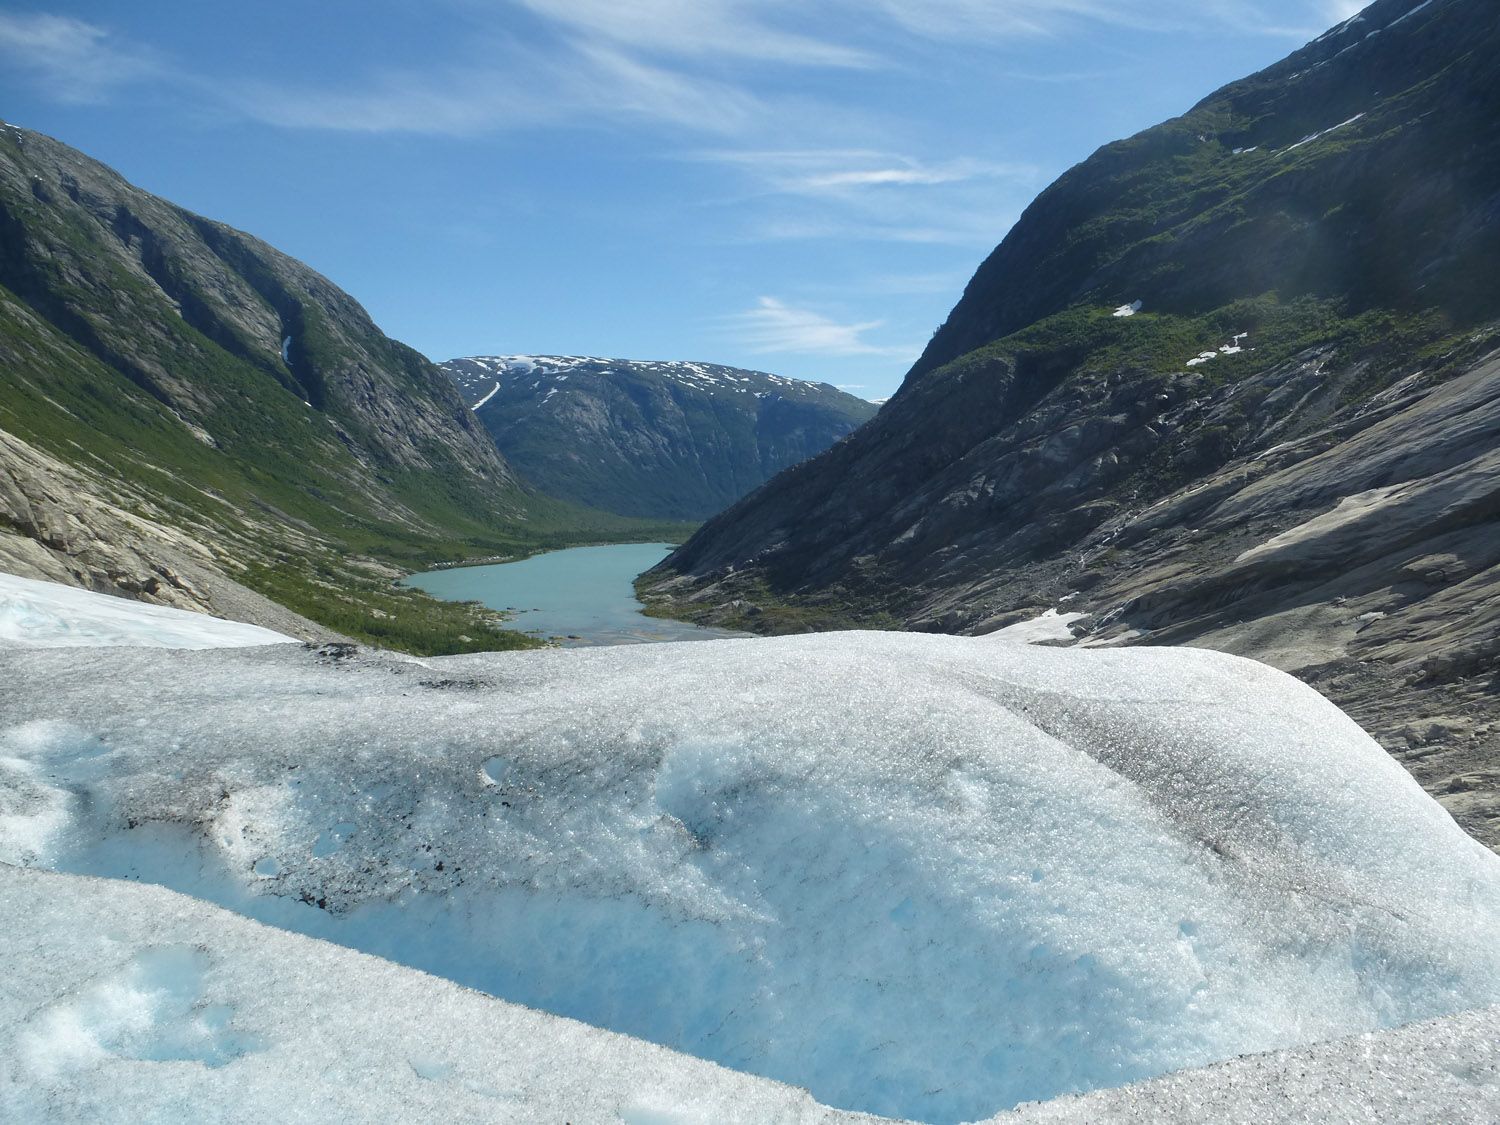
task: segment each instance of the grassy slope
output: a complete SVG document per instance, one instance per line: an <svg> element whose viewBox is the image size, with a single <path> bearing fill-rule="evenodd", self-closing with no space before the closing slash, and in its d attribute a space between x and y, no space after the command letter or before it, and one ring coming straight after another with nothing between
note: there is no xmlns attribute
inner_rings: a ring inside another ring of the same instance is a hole
<svg viewBox="0 0 1500 1125"><path fill-rule="evenodd" d="M421 468L381 454L381 437L359 412L341 407L339 373L377 368L388 407L440 419L447 382L420 355L380 334L363 316L332 324L317 295L328 283L244 237L135 192L102 168L78 158L95 191L115 192L173 242L151 261L152 278L131 267L128 252L144 235L128 230L122 254L119 210L113 228L81 205L71 206L46 185L0 198L0 357L0 427L90 474L114 506L185 531L212 549L226 574L311 619L362 640L421 653L531 646L532 638L500 629L498 616L393 586L397 573L470 558L512 557L587 542L681 538L686 528L622 519L553 501L459 462L452 444L429 440L417 450ZM245 335L232 307L214 308L213 276L204 266L250 279L258 294L290 292L299 324L291 365ZM55 143L31 136L28 147L6 130L0 156L44 174Z"/></svg>
<svg viewBox="0 0 1500 1125"><path fill-rule="evenodd" d="M523 517L503 526L470 514L441 474L391 474L388 488L432 525L430 531L382 517L375 497L352 488L322 417L289 395L265 394L253 374L229 362L211 363L214 347L201 341L204 375L228 390L214 431L235 436L216 448L202 442L163 403L23 309L14 295L0 287L0 349L6 393L0 397L0 428L123 486L111 499L135 514L187 529L214 548L229 575L304 616L360 640L422 654L529 647L537 642L525 635L501 629L497 616L392 585L393 573L477 558L513 558L544 550L602 541L676 541L691 527L622 519L535 496L523 497Z"/></svg>

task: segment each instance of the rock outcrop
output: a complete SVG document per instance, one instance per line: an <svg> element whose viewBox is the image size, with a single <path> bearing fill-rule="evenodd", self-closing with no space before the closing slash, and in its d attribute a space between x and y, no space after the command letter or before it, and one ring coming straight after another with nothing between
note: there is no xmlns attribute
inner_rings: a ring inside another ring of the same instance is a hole
<svg viewBox="0 0 1500 1125"><path fill-rule="evenodd" d="M845 443L785 474L713 521L641 584L663 613L769 632L863 622L978 634L1055 608L1081 615L1071 626L1079 644L1189 643L1253 656L1298 673L1364 723L1478 838L1500 846L1500 374L1500 92L1493 66L1500 26L1479 0L1381 0L1276 66L1214 94L1183 117L1101 150L1042 194L985 264L889 406Z"/></svg>

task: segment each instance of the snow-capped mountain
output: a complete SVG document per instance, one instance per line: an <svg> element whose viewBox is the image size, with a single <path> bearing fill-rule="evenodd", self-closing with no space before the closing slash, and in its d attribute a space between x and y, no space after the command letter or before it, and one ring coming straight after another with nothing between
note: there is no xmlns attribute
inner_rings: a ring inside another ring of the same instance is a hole
<svg viewBox="0 0 1500 1125"><path fill-rule="evenodd" d="M452 360L441 365L455 381L509 463L541 492L622 515L698 520L717 512L778 472L821 452L873 415L878 407L828 385L714 364L679 361L639 361L569 356L483 356Z"/></svg>

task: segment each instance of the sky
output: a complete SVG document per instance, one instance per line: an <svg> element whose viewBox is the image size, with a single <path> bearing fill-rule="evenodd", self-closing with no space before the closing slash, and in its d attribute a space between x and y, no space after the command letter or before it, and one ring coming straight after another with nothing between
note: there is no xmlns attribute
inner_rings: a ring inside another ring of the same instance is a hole
<svg viewBox="0 0 1500 1125"><path fill-rule="evenodd" d="M1356 0L336 0L219 5L195 0L118 0L34 5L8 0L0 11L0 118L56 137L107 163L144 189L255 234L320 271L360 300L384 330L437 360L476 354L562 354L711 361L833 383L869 399L888 396L961 294L969 277L1040 189L1101 145L1181 113L1218 86L1268 65L1363 6Z"/></svg>

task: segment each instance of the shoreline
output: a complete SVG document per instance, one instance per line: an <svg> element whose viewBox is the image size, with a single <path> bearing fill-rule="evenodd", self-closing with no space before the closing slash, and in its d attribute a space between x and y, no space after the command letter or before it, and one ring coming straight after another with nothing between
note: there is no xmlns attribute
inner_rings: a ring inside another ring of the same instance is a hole
<svg viewBox="0 0 1500 1125"><path fill-rule="evenodd" d="M422 574L495 565L503 565L524 561L538 556L572 550L605 547L662 545L675 550L683 544L655 539L627 539L573 544L553 547L541 547L517 554L488 556L457 561L433 563L422 570L409 573L394 581L398 584L404 584L407 579Z"/></svg>
<svg viewBox="0 0 1500 1125"><path fill-rule="evenodd" d="M702 623L681 621L651 613L636 591L636 581L657 563L653 560L630 559L630 569L641 566L640 572L626 573L619 558L558 564L562 572L528 570L524 577L513 573L505 576L439 580L439 586L458 586L442 594L416 579L441 579L453 571L488 566L500 567L573 551L634 548L665 558L681 544L665 540L630 540L572 545L446 565L415 572L396 581L400 586L442 601L474 604L504 619L505 628L563 647L596 647L616 644L655 643L740 637L748 634ZM594 578L575 589L578 568L598 568L597 584L611 588L619 581L618 600L605 595L602 609L594 604L598 596L589 590ZM527 619L535 617L543 619L531 628Z"/></svg>

